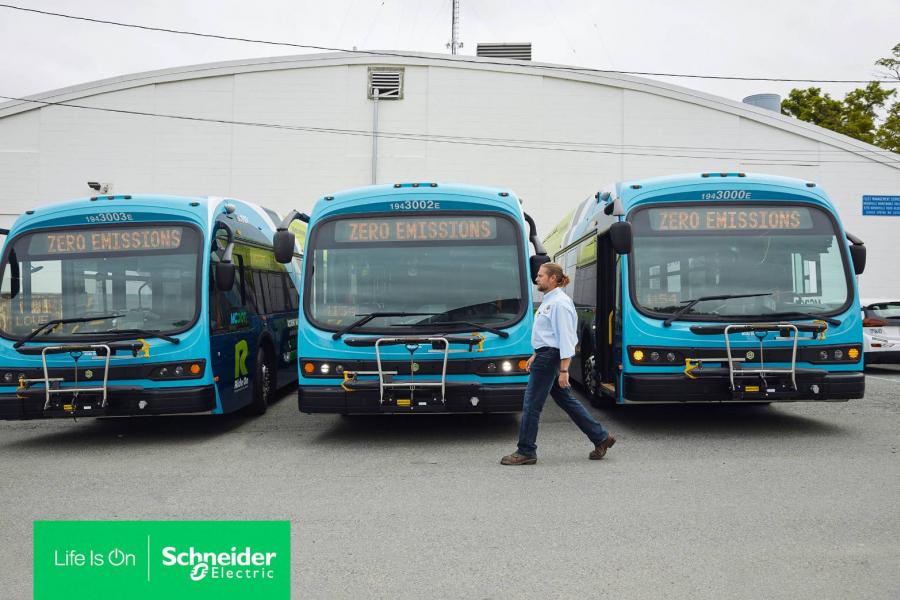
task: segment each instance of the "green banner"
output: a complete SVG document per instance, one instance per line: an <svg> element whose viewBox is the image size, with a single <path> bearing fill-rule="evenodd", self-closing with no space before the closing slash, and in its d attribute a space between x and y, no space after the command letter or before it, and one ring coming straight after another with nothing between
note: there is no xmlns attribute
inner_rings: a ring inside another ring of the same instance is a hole
<svg viewBox="0 0 900 600"><path fill-rule="evenodd" d="M290 521L34 521L34 600L75 600L104 598L177 600L181 598L226 600L231 599L262 598L278 600L290 598Z"/></svg>

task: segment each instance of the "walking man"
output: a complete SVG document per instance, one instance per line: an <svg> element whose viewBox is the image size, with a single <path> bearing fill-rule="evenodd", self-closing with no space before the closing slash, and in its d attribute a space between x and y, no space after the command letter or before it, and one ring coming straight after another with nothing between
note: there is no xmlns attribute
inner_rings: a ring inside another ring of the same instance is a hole
<svg viewBox="0 0 900 600"><path fill-rule="evenodd" d="M616 441L573 395L569 381L568 367L575 352L577 317L573 302L562 290L570 281L559 264L548 263L541 266L535 280L538 290L545 294L535 316L532 337L534 352L527 362L526 368L530 374L525 393L517 451L500 459L502 465L529 465L537 463L536 440L540 416L548 393L586 435L595 446L588 456L593 460L602 459Z"/></svg>

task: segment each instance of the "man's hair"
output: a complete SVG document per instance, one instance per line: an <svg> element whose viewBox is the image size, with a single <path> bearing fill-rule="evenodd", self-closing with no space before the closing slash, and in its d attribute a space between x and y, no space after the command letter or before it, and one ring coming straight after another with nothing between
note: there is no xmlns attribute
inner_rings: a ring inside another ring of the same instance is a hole
<svg viewBox="0 0 900 600"><path fill-rule="evenodd" d="M571 282L570 278L565 274L561 265L550 262L542 265L540 269L544 269L548 275L556 281L559 287L565 287Z"/></svg>

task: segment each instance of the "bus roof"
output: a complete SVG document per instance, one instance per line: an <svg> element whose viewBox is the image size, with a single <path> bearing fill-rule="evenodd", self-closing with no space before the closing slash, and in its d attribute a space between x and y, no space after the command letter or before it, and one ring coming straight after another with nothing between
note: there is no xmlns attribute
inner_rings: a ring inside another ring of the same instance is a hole
<svg viewBox="0 0 900 600"><path fill-rule="evenodd" d="M401 183L370 185L345 190L321 197L314 206L312 215L314 219L323 213L328 213L340 207L345 210L356 204L363 205L374 199L392 196L405 195L421 197L426 196L464 196L473 201L503 207L514 212L520 211L520 200L514 192L507 188L436 182L405 182Z"/></svg>
<svg viewBox="0 0 900 600"><path fill-rule="evenodd" d="M752 186L771 186L793 189L816 197L830 205L827 197L815 183L807 180L774 175L740 172L700 172L665 176L635 180L628 180L616 183L615 193L622 201L626 210L634 202L658 191L684 187L703 187L724 188Z"/></svg>
<svg viewBox="0 0 900 600"><path fill-rule="evenodd" d="M263 222L270 220L273 226L278 226L277 213L256 204L238 199L213 196L186 196L151 194L121 194L117 195L102 195L72 199L38 206L22 215L18 218L11 229L16 230L65 215L84 213L113 213L122 212L140 207L192 215L201 223L209 223L214 210L223 203L230 204L255 211L260 217L264 216Z"/></svg>
<svg viewBox="0 0 900 600"><path fill-rule="evenodd" d="M604 210L607 206L605 193L620 200L623 209L626 213L638 204L653 200L663 192L671 193L710 190L742 189L755 187L772 189L779 188L781 192L804 196L835 212L833 206L825 192L814 183L801 179L773 175L739 172L697 172L634 180L620 181L603 187L582 202L559 222L544 239L544 244L551 255L560 249L566 247L592 230L606 227L618 218L608 215Z"/></svg>

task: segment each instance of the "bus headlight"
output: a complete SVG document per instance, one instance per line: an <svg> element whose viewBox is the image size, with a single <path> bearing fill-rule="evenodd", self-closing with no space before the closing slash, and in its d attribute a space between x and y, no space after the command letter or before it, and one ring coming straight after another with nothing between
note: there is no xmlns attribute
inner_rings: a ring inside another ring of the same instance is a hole
<svg viewBox="0 0 900 600"><path fill-rule="evenodd" d="M14 374L11 372L6 372L3 377L4 382L7 383L11 383L14 379Z"/></svg>
<svg viewBox="0 0 900 600"><path fill-rule="evenodd" d="M302 366L302 375L305 377L319 377L326 378L343 377L345 369L354 370L353 364L349 366L342 364L338 364L329 362L322 360L309 360L301 359L300 363Z"/></svg>
<svg viewBox="0 0 900 600"><path fill-rule="evenodd" d="M861 357L862 354L860 346L846 346L842 347L834 347L818 349L809 351L806 355L809 362L816 363L846 363L857 362Z"/></svg>
<svg viewBox="0 0 900 600"><path fill-rule="evenodd" d="M627 347L627 354L630 358L632 363L636 364L651 365L658 366L679 364L683 361L684 349L661 347Z"/></svg>
<svg viewBox="0 0 900 600"><path fill-rule="evenodd" d="M476 374L483 375L517 375L526 374L527 359L520 357L506 357L477 363L474 368Z"/></svg>
<svg viewBox="0 0 900 600"><path fill-rule="evenodd" d="M187 379L196 379L203 375L205 368L205 361L199 360L179 363L170 363L165 365L155 366L147 377L152 380Z"/></svg>

